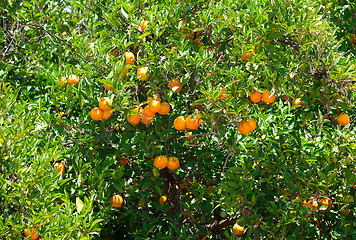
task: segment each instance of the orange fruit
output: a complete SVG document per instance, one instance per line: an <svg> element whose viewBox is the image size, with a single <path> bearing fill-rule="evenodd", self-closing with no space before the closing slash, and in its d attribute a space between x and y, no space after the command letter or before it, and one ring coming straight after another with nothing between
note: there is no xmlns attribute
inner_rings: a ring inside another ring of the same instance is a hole
<svg viewBox="0 0 356 240"><path fill-rule="evenodd" d="M255 120L251 119L249 119L245 121L249 124L250 128L250 131L254 131L255 130L257 125Z"/></svg>
<svg viewBox="0 0 356 240"><path fill-rule="evenodd" d="M242 133L240 134L244 134L244 135L249 133L250 131L251 133L251 128L249 123L247 121L243 120L238 124L238 130Z"/></svg>
<svg viewBox="0 0 356 240"><path fill-rule="evenodd" d="M344 214L346 215L344 216L348 216L350 213L350 209L344 209L340 211Z"/></svg>
<svg viewBox="0 0 356 240"><path fill-rule="evenodd" d="M169 157L168 161L167 168L171 170L176 170L179 166L179 160L175 157Z"/></svg>
<svg viewBox="0 0 356 240"><path fill-rule="evenodd" d="M321 199L320 202L321 205L329 207L326 209L329 210L330 210L332 206L332 200L329 198L323 198L325 199Z"/></svg>
<svg viewBox="0 0 356 240"><path fill-rule="evenodd" d="M338 124L343 125L341 126L346 126L350 121L350 119L348 115L346 114L340 114L338 118L337 119Z"/></svg>
<svg viewBox="0 0 356 240"><path fill-rule="evenodd" d="M319 210L319 206L317 201L315 200L309 200L308 203L304 200L303 202L304 206L308 209L309 208L312 210L310 211L315 211ZM308 212L307 216L311 215Z"/></svg>
<svg viewBox="0 0 356 240"><path fill-rule="evenodd" d="M33 240L35 240L39 238L39 235L37 234L38 232L38 228L34 228L28 229L27 228L24 230L24 234L26 238L30 236L32 236L28 239Z"/></svg>
<svg viewBox="0 0 356 240"><path fill-rule="evenodd" d="M170 87L168 88L174 92L174 93L178 93L182 88L182 84L181 84L180 80L176 79L172 79L169 83L168 87Z"/></svg>
<svg viewBox="0 0 356 240"><path fill-rule="evenodd" d="M148 115L148 117L152 117L156 114L154 112L150 111L149 105L147 105L143 110L143 115L147 117Z"/></svg>
<svg viewBox="0 0 356 240"><path fill-rule="evenodd" d="M111 99L107 97L104 97L100 99L99 102L99 107L102 111L106 111L111 110L112 104L112 103Z"/></svg>
<svg viewBox="0 0 356 240"><path fill-rule="evenodd" d="M57 86L61 87L65 87L67 83L67 79L66 78L62 76L60 79L59 83L57 83Z"/></svg>
<svg viewBox="0 0 356 240"><path fill-rule="evenodd" d="M114 195L110 197L110 201L115 208L121 207L121 206L123 203L123 199L120 195L116 194L117 195Z"/></svg>
<svg viewBox="0 0 356 240"><path fill-rule="evenodd" d="M96 121L100 120L101 119L103 115L103 111L100 108L96 107L97 108L93 108L90 113L91 118Z"/></svg>
<svg viewBox="0 0 356 240"><path fill-rule="evenodd" d="M220 92L223 94L224 94L228 91L227 90L225 87L221 87L223 88L220 88Z"/></svg>
<svg viewBox="0 0 356 240"><path fill-rule="evenodd" d="M167 115L170 111L170 106L168 102L161 102L161 107L159 111L157 112L161 115Z"/></svg>
<svg viewBox="0 0 356 240"><path fill-rule="evenodd" d="M129 52L125 52L123 58L125 61L125 63L126 65L134 63L135 58L133 53Z"/></svg>
<svg viewBox="0 0 356 240"><path fill-rule="evenodd" d="M67 80L67 82L69 85L73 85L75 86L79 84L79 77L73 74L69 76Z"/></svg>
<svg viewBox="0 0 356 240"><path fill-rule="evenodd" d="M157 167L159 169L163 169L167 166L168 162L168 161L167 157L166 157L162 155L159 156L158 156L154 159L154 163L155 167Z"/></svg>
<svg viewBox="0 0 356 240"><path fill-rule="evenodd" d="M117 56L118 52L117 53L116 49L111 50L108 54L111 56L115 56L113 57Z"/></svg>
<svg viewBox="0 0 356 240"><path fill-rule="evenodd" d="M140 25L140 26L139 30L143 32L144 32L147 27L147 20L143 20Z"/></svg>
<svg viewBox="0 0 356 240"><path fill-rule="evenodd" d="M56 167L57 167L57 172L56 170L57 173L61 172L62 176L63 175L65 171L65 167L63 162L57 162L53 165Z"/></svg>
<svg viewBox="0 0 356 240"><path fill-rule="evenodd" d="M181 130L185 129L186 125L186 121L184 117L182 116L177 117L174 121L174 126L177 130Z"/></svg>
<svg viewBox="0 0 356 240"><path fill-rule="evenodd" d="M161 102L161 99L158 95L154 94L153 97L147 97L147 98L148 103L149 101L156 100L160 102Z"/></svg>
<svg viewBox="0 0 356 240"><path fill-rule="evenodd" d="M236 235L242 235L244 233L245 229L244 227L239 225L236 223L233 225L233 233Z"/></svg>
<svg viewBox="0 0 356 240"><path fill-rule="evenodd" d="M304 105L304 101L300 101L302 100L300 98L296 98L294 101L293 99L292 106L300 106L296 109L299 109L303 107Z"/></svg>
<svg viewBox="0 0 356 240"><path fill-rule="evenodd" d="M248 61L250 58L251 56L251 60L253 56L256 52L255 48L251 48L253 49L246 50L241 56L241 57L244 62L248 62Z"/></svg>
<svg viewBox="0 0 356 240"><path fill-rule="evenodd" d="M135 125L139 124L141 119L140 115L136 114L131 114L133 115L128 115L128 120L131 125Z"/></svg>
<svg viewBox="0 0 356 240"><path fill-rule="evenodd" d="M199 118L197 118L197 117L192 120L191 118L192 116L190 115L185 119L186 127L188 127L188 129L193 130L197 129L199 125Z"/></svg>
<svg viewBox="0 0 356 240"><path fill-rule="evenodd" d="M140 80L145 81L150 77L147 75L148 69L149 71L148 67L142 67L144 68L139 68L137 71L137 76Z"/></svg>
<svg viewBox="0 0 356 240"><path fill-rule="evenodd" d="M159 202L161 205L165 205L165 204L167 200L167 196L164 195L160 197Z"/></svg>
<svg viewBox="0 0 356 240"><path fill-rule="evenodd" d="M103 85L106 90L110 91L114 89L114 87L110 85L108 85L105 83ZM109 84L110 84L110 79L108 79L105 81Z"/></svg>
<svg viewBox="0 0 356 240"><path fill-rule="evenodd" d="M219 96L220 101L221 100L224 98L230 97L228 96L230 95L222 94Z"/></svg>
<svg viewBox="0 0 356 240"><path fill-rule="evenodd" d="M141 115L140 119L143 124L148 125L150 124L154 117L155 116L149 116Z"/></svg>
<svg viewBox="0 0 356 240"><path fill-rule="evenodd" d="M103 114L102 119L108 119L112 114L112 110L106 110L108 111L103 111Z"/></svg>
<svg viewBox="0 0 356 240"><path fill-rule="evenodd" d="M261 92L257 91L253 92L250 96L250 100L255 103L260 102L262 98L262 96Z"/></svg>
<svg viewBox="0 0 356 240"><path fill-rule="evenodd" d="M124 158L120 158L119 163L123 165L127 165L129 162L129 160Z"/></svg>
<svg viewBox="0 0 356 240"><path fill-rule="evenodd" d="M270 91L269 90L265 90L262 94L262 100L266 103L273 103L275 100L275 95L274 93L271 97L270 95Z"/></svg>
<svg viewBox="0 0 356 240"><path fill-rule="evenodd" d="M154 113L157 113L161 108L161 104L160 102L156 100L152 100L151 102L150 100L148 107L149 105L149 110Z"/></svg>

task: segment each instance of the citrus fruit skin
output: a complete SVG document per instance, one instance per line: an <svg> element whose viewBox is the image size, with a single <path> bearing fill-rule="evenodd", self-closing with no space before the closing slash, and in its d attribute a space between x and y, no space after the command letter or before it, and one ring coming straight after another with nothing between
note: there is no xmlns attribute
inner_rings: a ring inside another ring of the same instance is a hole
<svg viewBox="0 0 356 240"><path fill-rule="evenodd" d="M140 119L143 124L148 125L150 124L154 117L155 116L149 116L141 115L141 118Z"/></svg>
<svg viewBox="0 0 356 240"><path fill-rule="evenodd" d="M242 235L244 233L245 229L244 227L239 225L236 223L233 225L233 233L236 235Z"/></svg>
<svg viewBox="0 0 356 240"><path fill-rule="evenodd" d="M174 126L177 130L181 130L185 129L186 125L186 122L184 117L182 116L177 117L174 121Z"/></svg>
<svg viewBox="0 0 356 240"><path fill-rule="evenodd" d="M145 81L149 78L147 74L148 70L148 67L142 67L144 68L139 68L137 71L137 76L141 81Z"/></svg>
<svg viewBox="0 0 356 240"><path fill-rule="evenodd" d="M168 87L170 87L168 88L174 92L174 93L178 93L182 88L182 84L181 84L180 80L176 79L172 79L169 83Z"/></svg>
<svg viewBox="0 0 356 240"><path fill-rule="evenodd" d="M250 132L255 130L257 125L255 120L251 119L249 119L245 121L249 124L250 128Z"/></svg>
<svg viewBox="0 0 356 240"><path fill-rule="evenodd" d="M129 52L125 52L123 57L125 61L125 64L128 65L134 63L135 58L133 53Z"/></svg>
<svg viewBox="0 0 356 240"><path fill-rule="evenodd" d="M241 58L244 62L248 62L250 58L251 60L253 56L256 52L255 48L251 48L253 49L249 49L242 54L241 57Z"/></svg>
<svg viewBox="0 0 356 240"><path fill-rule="evenodd" d="M262 96L261 92L257 91L253 92L250 96L250 100L254 103L257 103L261 101L262 97Z"/></svg>
<svg viewBox="0 0 356 240"><path fill-rule="evenodd" d="M171 170L176 170L179 166L179 160L175 157L169 157L168 161L167 168Z"/></svg>
<svg viewBox="0 0 356 240"><path fill-rule="evenodd" d="M161 107L159 111L157 112L161 115L167 115L170 111L170 106L168 102L161 102Z"/></svg>
<svg viewBox="0 0 356 240"><path fill-rule="evenodd" d="M105 83L103 85L106 90L110 91L114 89L114 87L112 86L110 86ZM106 81L109 85L111 83L110 80L111 79L107 79Z"/></svg>
<svg viewBox="0 0 356 240"><path fill-rule="evenodd" d="M93 120L97 121L101 120L103 115L103 111L99 108L98 107L94 108L91 110L90 115Z"/></svg>
<svg viewBox="0 0 356 240"><path fill-rule="evenodd" d="M186 126L188 129L193 130L197 129L199 125L199 118L195 117L197 118L191 119L192 117L190 114L185 120Z"/></svg>
<svg viewBox="0 0 356 240"><path fill-rule="evenodd" d="M161 108L161 103L159 101L155 100L151 100L149 103L149 110L154 113L160 112L159 111Z"/></svg>
<svg viewBox="0 0 356 240"><path fill-rule="evenodd" d="M156 168L157 167L159 169L165 169L163 168L167 167L168 163L168 161L167 157L166 157L162 155L159 155L161 156L157 156L154 160L154 164Z"/></svg>
<svg viewBox="0 0 356 240"><path fill-rule="evenodd" d="M140 29L143 33L147 27L147 20L143 20L140 25Z"/></svg>
<svg viewBox="0 0 356 240"><path fill-rule="evenodd" d="M167 196L165 195L164 195L160 197L159 202L161 205L165 205L165 204L167 200Z"/></svg>
<svg viewBox="0 0 356 240"><path fill-rule="evenodd" d="M111 202L113 207L118 208L122 206L123 202L123 198L121 197L122 196L117 194L110 197L110 202Z"/></svg>
<svg viewBox="0 0 356 240"><path fill-rule="evenodd" d="M56 167L57 167L57 172L56 170L57 173L61 172L62 176L63 175L65 171L65 167L63 162L57 162L53 165Z"/></svg>
<svg viewBox="0 0 356 240"><path fill-rule="evenodd" d="M102 119L108 119L112 114L112 110L107 110L109 111L103 111L103 114Z"/></svg>
<svg viewBox="0 0 356 240"><path fill-rule="evenodd" d="M348 115L346 114L340 114L338 118L337 119L338 124L343 125L341 126L346 126L350 121L350 119Z"/></svg>
<svg viewBox="0 0 356 240"><path fill-rule="evenodd" d="M270 91L269 90L265 90L262 94L262 100L266 103L273 103L275 100L275 95L274 93L271 97L270 95Z"/></svg>
<svg viewBox="0 0 356 240"><path fill-rule="evenodd" d="M328 207L327 210L330 210L332 206L332 200L329 198L324 198L320 200L320 204L324 206L327 206Z"/></svg>
<svg viewBox="0 0 356 240"><path fill-rule="evenodd" d="M300 98L296 98L292 103L292 106L300 106L296 109L299 109L303 107L304 105L304 101L300 101L302 100Z"/></svg>
<svg viewBox="0 0 356 240"><path fill-rule="evenodd" d="M79 83L79 77L73 74L69 76L67 80L67 82L70 86L71 85L77 86Z"/></svg>
<svg viewBox="0 0 356 240"><path fill-rule="evenodd" d="M240 132L240 133L245 135L251 132L250 124L247 121L243 120L238 124L238 129Z"/></svg>
<svg viewBox="0 0 356 240"><path fill-rule="evenodd" d="M62 88L66 86L67 84L67 79L66 78L62 76L60 79L59 83L57 83L57 86L62 87Z"/></svg>
<svg viewBox="0 0 356 240"><path fill-rule="evenodd" d="M140 123L141 119L140 115L136 114L133 114L128 116L128 120L131 125L138 125Z"/></svg>
<svg viewBox="0 0 356 240"><path fill-rule="evenodd" d="M350 214L350 209L345 209L341 210L344 215L347 216Z"/></svg>
<svg viewBox="0 0 356 240"><path fill-rule="evenodd" d="M38 230L37 228L33 228L29 229L26 228L24 231L24 234L26 238L30 236L32 236L28 239L33 240L35 240L39 238L39 235L37 234Z"/></svg>
<svg viewBox="0 0 356 240"><path fill-rule="evenodd" d="M106 97L104 97L100 99L99 102L99 108L103 111L107 111L111 110L112 104L112 100L111 102L110 98Z"/></svg>

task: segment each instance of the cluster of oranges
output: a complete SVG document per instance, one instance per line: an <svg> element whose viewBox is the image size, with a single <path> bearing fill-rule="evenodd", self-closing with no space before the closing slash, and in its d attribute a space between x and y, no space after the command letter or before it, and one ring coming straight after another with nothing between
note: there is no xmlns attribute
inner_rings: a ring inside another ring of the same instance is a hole
<svg viewBox="0 0 356 240"><path fill-rule="evenodd" d="M167 157L162 155L158 155L160 156L155 157L154 162L155 167L156 167L161 170L162 169L164 169L166 167L171 170L176 170L179 166L179 160L175 157L169 157L167 160Z"/></svg>
<svg viewBox="0 0 356 240"><path fill-rule="evenodd" d="M64 87L68 84L69 85L77 86L78 85L80 80L78 76L73 74L71 75L67 78L62 76L57 84L60 87Z"/></svg>
<svg viewBox="0 0 356 240"><path fill-rule="evenodd" d="M256 91L250 94L250 99L253 103L257 103L261 101L262 100L266 103L272 103L274 102L276 97L274 93L272 96L269 90L264 90L264 92L262 93L258 91Z"/></svg>
<svg viewBox="0 0 356 240"><path fill-rule="evenodd" d="M245 135L255 130L256 129L256 125L257 125L255 120L251 119L246 119L248 120L243 120L239 122L238 127L238 128L240 132L240 133Z"/></svg>
<svg viewBox="0 0 356 240"><path fill-rule="evenodd" d="M185 118L184 116L180 116L175 119L173 124L174 124L175 129L179 130L183 130L186 128L190 129L188 130L193 130L197 129L200 125L201 124L205 122L201 119L200 120L201 116L200 113L197 113L197 114L193 119L192 115L189 115Z"/></svg>
<svg viewBox="0 0 356 240"><path fill-rule="evenodd" d="M143 108L139 106L131 110L131 114L129 114L127 118L129 123L133 125L137 125L141 122L146 125L149 125L153 119L156 113L160 114L161 115L167 115L170 111L170 106L168 102L161 102L161 99L157 96L155 94L155 96L147 98L148 104Z"/></svg>
<svg viewBox="0 0 356 240"><path fill-rule="evenodd" d="M113 110L111 109L112 105L112 103L111 99L107 97L104 97L99 100L99 107L97 107L93 108L90 112L90 115L93 120L98 121L102 119L108 119L111 115Z"/></svg>

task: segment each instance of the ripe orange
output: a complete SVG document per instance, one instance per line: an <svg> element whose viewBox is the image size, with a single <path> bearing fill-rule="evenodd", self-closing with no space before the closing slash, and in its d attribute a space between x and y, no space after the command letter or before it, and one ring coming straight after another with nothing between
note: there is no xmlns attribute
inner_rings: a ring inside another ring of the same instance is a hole
<svg viewBox="0 0 356 240"><path fill-rule="evenodd" d="M188 127L188 129L193 130L197 129L199 125L199 118L197 118L198 116L192 120L191 118L192 116L190 115L185 119L186 127Z"/></svg>
<svg viewBox="0 0 356 240"><path fill-rule="evenodd" d="M249 125L250 126L250 130L251 132L255 130L257 125L255 120L251 119L247 119L246 121Z"/></svg>
<svg viewBox="0 0 356 240"><path fill-rule="evenodd" d="M65 170L65 166L63 165L66 165L62 162L57 162L53 165L56 167L57 167L57 172L56 170L57 173L61 172L62 176L64 174Z"/></svg>
<svg viewBox="0 0 356 240"><path fill-rule="evenodd" d="M103 85L106 90L110 91L114 89L114 87L110 85L110 86L105 83ZM109 85L110 83L110 79L107 79L106 81Z"/></svg>
<svg viewBox="0 0 356 240"><path fill-rule="evenodd" d="M238 124L238 130L242 133L240 134L244 134L244 135L249 133L250 131L251 133L251 128L249 123L247 121L243 120Z"/></svg>
<svg viewBox="0 0 356 240"><path fill-rule="evenodd" d="M236 235L242 235L244 233L245 229L244 227L239 225L236 223L233 225L233 233Z"/></svg>
<svg viewBox="0 0 356 240"><path fill-rule="evenodd" d="M117 195L114 195L110 197L110 201L115 208L121 207L121 206L123 203L123 199L120 195L116 194Z"/></svg>
<svg viewBox="0 0 356 240"><path fill-rule="evenodd" d="M117 56L118 53L116 49L111 50L108 54L109 54L109 55L114 57Z"/></svg>
<svg viewBox="0 0 356 240"><path fill-rule="evenodd" d="M250 58L251 56L251 60L253 56L256 52L255 48L251 48L253 49L249 49L244 52L241 56L241 57L244 62L248 62L248 61Z"/></svg>
<svg viewBox="0 0 356 240"><path fill-rule="evenodd" d="M131 125L135 125L139 124L141 119L140 115L136 114L131 114L133 115L128 115L128 120Z"/></svg>
<svg viewBox="0 0 356 240"><path fill-rule="evenodd" d="M223 88L220 88L220 92L223 94L224 94L228 91L227 90L225 87L221 87Z"/></svg>
<svg viewBox="0 0 356 240"><path fill-rule="evenodd" d="M39 238L39 235L37 234L38 232L38 228L34 228L28 229L27 228L24 230L24 234L26 238L30 236L32 236L28 239L33 240L35 240Z"/></svg>
<svg viewBox="0 0 356 240"><path fill-rule="evenodd" d="M107 97L104 97L100 99L99 102L99 107L102 111L106 111L111 110L112 104L112 103L111 99Z"/></svg>
<svg viewBox="0 0 356 240"><path fill-rule="evenodd" d="M312 210L310 211L315 211L319 210L319 206L317 201L315 200L310 200L309 199L308 204L304 199L303 204L307 209L309 208ZM306 215L308 216L311 214L309 213Z"/></svg>
<svg viewBox="0 0 356 240"><path fill-rule="evenodd" d="M75 86L79 84L79 77L73 74L69 76L67 80L67 82L69 85L73 85Z"/></svg>
<svg viewBox="0 0 356 240"><path fill-rule="evenodd" d="M179 166L179 160L175 157L169 157L168 161L167 168L171 170L176 170Z"/></svg>
<svg viewBox="0 0 356 240"><path fill-rule="evenodd" d="M253 92L250 96L250 100L255 103L260 102L262 98L262 96L261 92L257 91Z"/></svg>
<svg viewBox="0 0 356 240"><path fill-rule="evenodd" d="M273 103L275 100L275 95L274 93L271 97L270 95L270 91L269 90L265 90L262 94L262 100L266 103Z"/></svg>
<svg viewBox="0 0 356 240"><path fill-rule="evenodd" d="M174 121L174 126L177 130L181 130L185 129L186 125L186 121L184 117L182 116L177 117Z"/></svg>
<svg viewBox="0 0 356 240"><path fill-rule="evenodd" d="M181 84L180 80L176 79L172 79L169 83L168 87L170 87L168 88L174 92L174 93L178 93L182 88L182 84Z"/></svg>
<svg viewBox="0 0 356 240"><path fill-rule="evenodd" d="M329 198L323 198L325 199L321 199L320 202L321 205L329 207L326 209L329 210L330 210L332 206L332 200Z"/></svg>
<svg viewBox="0 0 356 240"><path fill-rule="evenodd" d="M350 213L350 209L345 209L341 210L344 215L345 213L345 216L348 216Z"/></svg>
<svg viewBox="0 0 356 240"><path fill-rule="evenodd" d="M140 119L143 124L148 125L150 124L154 117L155 116L149 116L141 115Z"/></svg>
<svg viewBox="0 0 356 240"><path fill-rule="evenodd" d="M156 114L154 112L150 111L149 105L147 105L143 110L143 115L147 117L148 115L148 117L152 117Z"/></svg>
<svg viewBox="0 0 356 240"><path fill-rule="evenodd" d="M91 118L96 121L97 121L101 119L103 115L103 111L100 108L96 107L92 109L90 113Z"/></svg>
<svg viewBox="0 0 356 240"><path fill-rule="evenodd" d="M149 78L149 75L147 75L148 69L149 71L148 67L142 67L144 68L139 68L137 71L137 76L140 80L145 81Z"/></svg>
<svg viewBox="0 0 356 240"><path fill-rule="evenodd" d="M59 83L57 83L57 86L61 87L65 87L67 83L67 79L66 78L62 76L60 79Z"/></svg>
<svg viewBox="0 0 356 240"><path fill-rule="evenodd" d="M158 156L154 159L154 163L155 167L157 167L159 169L163 169L167 166L168 162L168 161L167 157L166 157L162 155L159 156Z"/></svg>
<svg viewBox="0 0 356 240"><path fill-rule="evenodd" d="M126 65L134 63L135 58L133 53L129 52L125 52L123 58L125 61L125 63Z"/></svg>
<svg viewBox="0 0 356 240"><path fill-rule="evenodd" d="M152 100L151 102L150 100L148 107L149 105L149 110L154 113L157 113L161 108L161 104L160 102L156 100Z"/></svg>
<svg viewBox="0 0 356 240"><path fill-rule="evenodd" d="M103 114L102 119L108 119L112 114L112 110L107 110L109 111L103 111Z"/></svg>
<svg viewBox="0 0 356 240"><path fill-rule="evenodd" d="M167 115L170 111L170 106L168 102L161 102L161 107L159 111L157 112L161 115Z"/></svg>
<svg viewBox="0 0 356 240"><path fill-rule="evenodd" d="M129 162L129 160L125 158L120 158L119 163L123 165L127 165Z"/></svg>
<svg viewBox="0 0 356 240"><path fill-rule="evenodd" d="M140 26L139 30L143 32L144 32L147 27L147 20L143 20L140 25Z"/></svg>
<svg viewBox="0 0 356 240"><path fill-rule="evenodd" d="M160 197L159 202L161 205L165 205L165 204L167 200L167 196L164 195Z"/></svg>
<svg viewBox="0 0 356 240"><path fill-rule="evenodd" d="M300 106L296 109L299 109L303 107L304 105L304 101L300 101L302 100L300 98L296 98L294 101L293 99L292 106Z"/></svg>
<svg viewBox="0 0 356 240"><path fill-rule="evenodd" d="M341 126L346 126L350 121L350 119L348 115L346 114L340 114L338 118L337 119L338 124L343 125Z"/></svg>
<svg viewBox="0 0 356 240"><path fill-rule="evenodd" d="M147 100L148 102L153 100L157 100L157 101L161 102L161 98L157 95L155 94L151 97L147 97Z"/></svg>

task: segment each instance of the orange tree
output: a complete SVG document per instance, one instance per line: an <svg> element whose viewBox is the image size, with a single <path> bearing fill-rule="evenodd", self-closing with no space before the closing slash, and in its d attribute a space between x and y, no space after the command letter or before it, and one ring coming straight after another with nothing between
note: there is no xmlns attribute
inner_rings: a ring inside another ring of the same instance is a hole
<svg viewBox="0 0 356 240"><path fill-rule="evenodd" d="M353 33L355 21L355 3L351 1L213 1L99 1L15 1L0 5L1 37L1 50L0 182L0 231L4 239L62 238L67 239L208 239L297 239L349 239L356 232L354 207L355 187L355 70Z"/></svg>

